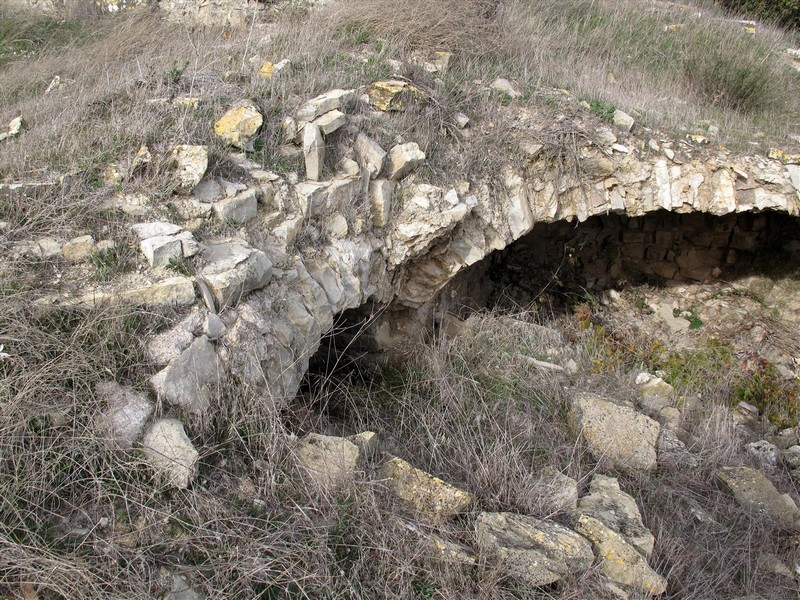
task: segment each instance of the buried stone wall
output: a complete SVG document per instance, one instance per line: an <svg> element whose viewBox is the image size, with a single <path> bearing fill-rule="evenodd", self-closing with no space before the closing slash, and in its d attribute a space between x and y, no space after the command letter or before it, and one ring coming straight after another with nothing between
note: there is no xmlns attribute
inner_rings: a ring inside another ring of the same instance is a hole
<svg viewBox="0 0 800 600"><path fill-rule="evenodd" d="M135 228L141 249L151 268L109 285L37 300L40 309L89 305L117 298L135 304L165 303L191 307L191 314L161 339L166 349L150 348L153 361L161 370L150 380L153 391L177 415L193 414L212 404L218 378L233 378L279 408L296 395L310 360L342 312L370 305L376 315L365 327L376 349L397 347L426 328L440 305L439 294L458 274L509 247L505 257L521 252L513 243L525 237L521 249L545 256L558 242L551 235L568 235L577 224L589 231L584 248L616 246L623 268L634 266L665 276L700 277L700 270L725 269L729 258L771 239L775 215L800 215L800 167L765 157L737 157L723 151L673 159L644 140L630 138L624 153L594 141L575 151L577 168L571 176L545 151L500 171L493 180L462 181L447 187L428 184L421 175L426 156L413 141L385 149L358 130L358 120L348 114L356 105L372 103L371 97L356 90L333 90L308 101L285 124L292 132L288 150L303 153L308 178L272 173L235 151L230 155L237 181L224 181L207 173L207 149L200 146L176 146L169 155L181 178L180 193L172 198L177 223L152 222L154 208L144 199L123 193L112 199L114 207L143 219ZM236 140L247 125L253 125L252 136L262 123L257 106L234 106L214 127L224 141L225 126L239 117ZM611 251L594 250L586 270L597 278L611 278L616 268ZM238 224L234 239L205 238L203 224L212 219ZM162 269L171 259L196 256L196 274L177 277ZM324 161L324 147L335 139L343 148L343 158L334 169ZM44 240L15 244L15 252L41 255ZM25 186L10 183L4 193L25 194ZM720 225L708 224L706 215L718 216ZM523 140L535 137L535 131L520 131ZM676 274L667 273L674 255ZM53 253L64 253L55 241Z"/></svg>

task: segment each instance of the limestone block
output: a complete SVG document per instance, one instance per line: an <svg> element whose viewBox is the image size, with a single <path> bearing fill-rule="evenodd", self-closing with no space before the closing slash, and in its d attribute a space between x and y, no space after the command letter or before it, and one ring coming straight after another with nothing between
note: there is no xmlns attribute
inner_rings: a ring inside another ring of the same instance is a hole
<svg viewBox="0 0 800 600"><path fill-rule="evenodd" d="M582 497L578 502L576 514L589 516L598 520L611 529L619 533L646 558L650 557L653 551L655 540L651 532L644 526L640 512L633 498L621 490L617 478L596 474L592 480L588 494Z"/></svg>
<svg viewBox="0 0 800 600"><path fill-rule="evenodd" d="M788 530L800 530L800 512L791 497L787 494L780 494L770 480L762 472L749 467L741 466L739 467L724 467L717 474L717 478L730 490L737 502L745 508L764 515Z"/></svg>
<svg viewBox="0 0 800 600"><path fill-rule="evenodd" d="M380 174L383 169L385 159L387 154L378 143L362 133L359 133L354 144L354 152L359 165L363 168L366 168L370 175L370 179L374 179Z"/></svg>
<svg viewBox="0 0 800 600"><path fill-rule="evenodd" d="M584 572L592 566L594 557L591 546L582 536L554 522L540 520L529 516L510 513L483 513L478 514L475 525L477 542L481 552L497 560L508 575L534 587L555 583L565 576Z"/></svg>
<svg viewBox="0 0 800 600"><path fill-rule="evenodd" d="M630 131L634 125L634 119L629 115L621 110L617 109L614 113L612 118L615 125L625 130L626 131Z"/></svg>
<svg viewBox="0 0 800 600"><path fill-rule="evenodd" d="M306 102L298 111L296 115L297 120L301 122L309 122L324 114L334 110L340 109L348 100L354 96L354 92L351 90L333 89Z"/></svg>
<svg viewBox="0 0 800 600"><path fill-rule="evenodd" d="M657 465L656 444L660 429L658 422L638 412L632 407L623 405L590 393L585 393L577 396L571 400L570 420L576 433L580 434L587 444L592 455L598 460L607 460L619 468L629 471L649 471L655 469Z"/></svg>
<svg viewBox="0 0 800 600"><path fill-rule="evenodd" d="M178 187L178 191L184 193L190 193L201 181L208 167L208 154L207 147L202 145L177 145L172 148L170 156L172 165L174 169L176 182Z"/></svg>
<svg viewBox="0 0 800 600"><path fill-rule="evenodd" d="M151 465L165 480L168 484L176 488L186 489L196 473L199 455L184 430L183 424L175 419L160 419L154 423L146 433L142 441L146 458Z"/></svg>
<svg viewBox="0 0 800 600"><path fill-rule="evenodd" d="M106 407L98 418L97 425L103 435L107 435L110 442L121 449L130 449L139 438L147 421L154 409L153 403L149 401L146 395L112 381L107 381L97 384L96 391L98 398Z"/></svg>
<svg viewBox="0 0 800 600"><path fill-rule="evenodd" d="M204 335L195 339L189 347L185 350L164 369L150 378L151 385L160 398L173 405L178 405L191 414L204 416L220 384L223 372L222 365L213 346Z"/></svg>
<svg viewBox="0 0 800 600"><path fill-rule="evenodd" d="M194 332L199 329L202 322L202 316L197 310L191 312L176 325L167 330L156 335L148 340L145 349L145 354L150 362L157 365L164 365L176 358L191 345L195 338Z"/></svg>
<svg viewBox="0 0 800 600"><path fill-rule="evenodd" d="M172 236L179 233L182 230L180 226L174 224L163 222L150 222L148 223L141 223L132 225L131 229L136 233L140 240L144 240L152 237L167 236Z"/></svg>
<svg viewBox="0 0 800 600"><path fill-rule="evenodd" d="M386 165L387 175L390 180L397 181L404 177L423 163L426 157L417 144L413 142L394 146L389 152Z"/></svg>
<svg viewBox="0 0 800 600"><path fill-rule="evenodd" d="M587 515L581 515L574 529L593 543L595 553L598 557L600 572L613 582L629 586L652 595L660 595L666 591L666 583L664 579L649 567L644 557L619 534L608 527L598 520Z"/></svg>
<svg viewBox="0 0 800 600"><path fill-rule="evenodd" d="M225 143L238 148L248 149L252 144L252 140L258 132L263 123L263 116L253 102L249 100L242 100L226 111L220 119L215 123L214 128L216 135Z"/></svg>
<svg viewBox="0 0 800 600"><path fill-rule="evenodd" d="M256 190L250 189L231 197L227 197L214 203L213 210L216 216L223 222L241 225L246 223L257 217L257 205Z"/></svg>
<svg viewBox="0 0 800 600"><path fill-rule="evenodd" d="M303 150L306 172L306 176L309 180L316 181L320 180L324 165L325 151L325 143L319 127L313 123L308 123L303 130Z"/></svg>
<svg viewBox="0 0 800 600"><path fill-rule="evenodd" d="M318 486L339 488L353 483L358 466L360 453L358 446L344 438L311 433L302 438L296 448L294 453L296 461L306 475Z"/></svg>
<svg viewBox="0 0 800 600"><path fill-rule="evenodd" d="M338 110L332 110L316 118L312 123L317 126L323 135L328 135L336 131L347 123L347 118L345 114Z"/></svg>
<svg viewBox="0 0 800 600"><path fill-rule="evenodd" d="M405 81L399 80L383 80L372 83L367 92L370 104L374 107L382 111L401 111L406 109L411 102L418 102L422 100L422 93L420 89Z"/></svg>
<svg viewBox="0 0 800 600"><path fill-rule="evenodd" d="M302 182L295 185L293 189L295 195L298 200L300 212L303 217L312 216L323 213L328 207L328 201L330 182Z"/></svg>
<svg viewBox="0 0 800 600"><path fill-rule="evenodd" d="M171 260L175 260L183 257L183 248L181 240L171 236L159 236L145 239L140 242L141 251L144 254L151 266L155 268L167 266Z"/></svg>
<svg viewBox="0 0 800 600"><path fill-rule="evenodd" d="M396 457L389 457L380 470L381 477L386 478L389 487L397 497L407 504L410 508L435 520L447 519L465 511L473 502L472 495L435 477L428 473L412 466L408 462Z"/></svg>
<svg viewBox="0 0 800 600"><path fill-rule="evenodd" d="M385 179L378 179L370 182L369 187L369 199L373 225L377 227L385 227L389 222L391 216L392 204L392 199L396 185L395 182Z"/></svg>
<svg viewBox="0 0 800 600"><path fill-rule="evenodd" d="M202 269L199 274L205 282L214 296L218 310L236 304L243 295L263 287L269 282L272 272L272 264L263 252L252 248L242 241L233 241L207 245L202 257L210 263Z"/></svg>
<svg viewBox="0 0 800 600"><path fill-rule="evenodd" d="M191 280L185 277L174 277L157 282L151 285L126 290L121 293L122 300L127 303L137 305L166 306L185 306L194 304L196 296Z"/></svg>

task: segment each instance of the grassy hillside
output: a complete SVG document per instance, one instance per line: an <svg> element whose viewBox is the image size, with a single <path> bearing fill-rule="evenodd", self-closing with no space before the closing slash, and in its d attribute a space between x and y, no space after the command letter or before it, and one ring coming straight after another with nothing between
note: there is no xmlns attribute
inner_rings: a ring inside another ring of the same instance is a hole
<svg viewBox="0 0 800 600"><path fill-rule="evenodd" d="M425 176L435 181L494 176L512 127L506 108L530 108L545 124L563 114L605 122L616 107L631 113L653 138L720 129L713 143L762 154L771 146L797 148L800 118L800 73L790 65L784 49L800 45L797 33L759 24L752 35L712 6L702 6L703 17L672 3L620 1L351 0L318 10L279 5L250 31L186 28L147 14L69 19L20 16L0 7L0 124L22 115L26 124L20 136L0 143L0 182L67 180L40 193L34 201L0 200L0 594L10 598L160 598L173 586L172 573L185 570L209 598L608 598L595 572L543 591L520 588L488 564L461 570L443 566L427 556L419 539L394 517L400 509L371 472L352 493L321 497L306 485L287 458L289 436L323 428L338 434L375 428L407 459L473 491L485 508L549 516L553 512L531 474L549 465L566 471L585 485L597 467L568 433L564 395L583 388L633 396L632 378L646 359L619 352L612 337L567 317L554 323L577 349L582 375L567 380L549 376L517 362L520 343L528 344L531 357L547 350L538 340L508 336L496 314L479 319L476 336L421 345L407 364L383 371L372 382L335 381L281 414L235 384L220 389L220 405L192 437L203 452L200 478L190 490L171 490L159 483L139 452L115 453L97 436L95 420L103 409L95 385L110 378L144 391L156 368L144 355L144 341L183 315L171 310L65 309L43 314L32 305L40 296L137 272L137 252L129 228L133 218L106 206L120 186L104 182L106 168L147 144L157 158L175 143L208 144L211 173L226 175L235 171L227 150L213 134L213 123L230 103L245 97L256 99L267 120L250 158L279 173L299 170L297 160L280 156L281 122L306 99L333 88L358 87L392 74L392 59L406 62L403 76L430 93L432 101L384 124L363 115L364 127L380 140L417 141L430 158ZM714 468L741 460L729 405L738 388L727 362L715 375L717 395L708 399L708 411L688 424L699 440L703 467L694 475L675 471L651 478L625 480L659 541L653 565L671 580L670 598L725 598L768 590L774 598L791 598L793 584L757 568L758 553L770 552L790 560L796 550L733 503L713 483ZM98 253L77 272L59 259L13 255L13 243L50 236L63 240L85 234L118 242L114 253ZM131 179L124 192L144 194L167 215L174 186L166 179L166 158ZM449 133L456 112L495 126L492 135L462 146ZM450 69L437 78L411 60L433 49L454 52ZM680 370L683 356L652 368L676 368L676 380L693 392L710 381ZM266 81L255 74L263 60L291 59L289 72ZM516 100L486 89L497 76L511 80L523 93ZM687 507L701 501L718 526L697 523ZM457 520L445 534L457 542L469 539L468 524ZM200 97L198 108L170 105L178 97ZM525 312L520 320L541 320Z"/></svg>

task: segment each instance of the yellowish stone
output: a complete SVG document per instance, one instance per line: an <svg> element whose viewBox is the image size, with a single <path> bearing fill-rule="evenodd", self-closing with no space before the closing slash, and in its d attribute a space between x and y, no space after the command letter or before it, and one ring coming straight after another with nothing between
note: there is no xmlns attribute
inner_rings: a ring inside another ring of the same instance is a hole
<svg viewBox="0 0 800 600"><path fill-rule="evenodd" d="M406 82L398 80L381 80L373 83L368 89L368 93L370 104L382 111L401 111L406 109L410 101L419 101L422 97L422 92L416 87Z"/></svg>
<svg viewBox="0 0 800 600"><path fill-rule="evenodd" d="M224 142L238 148L244 148L256 134L263 123L263 116L251 101L246 100L239 103L225 113L216 123L214 127L216 135Z"/></svg>

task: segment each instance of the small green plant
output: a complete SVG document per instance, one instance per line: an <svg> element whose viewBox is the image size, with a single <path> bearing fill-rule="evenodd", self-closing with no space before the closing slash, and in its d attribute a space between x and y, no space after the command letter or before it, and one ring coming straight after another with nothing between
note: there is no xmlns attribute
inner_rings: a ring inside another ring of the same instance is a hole
<svg viewBox="0 0 800 600"><path fill-rule="evenodd" d="M781 376L776 367L766 359L761 359L751 371L745 373L737 379L733 394L733 404L743 401L756 406L767 418L772 424L782 428L797 426L800 415L800 388L795 382L787 380Z"/></svg>
<svg viewBox="0 0 800 600"><path fill-rule="evenodd" d="M189 61L187 59L181 67L175 62L173 62L171 68L165 71L162 77L163 82L168 85L177 85L180 81L189 65Z"/></svg>
<svg viewBox="0 0 800 600"><path fill-rule="evenodd" d="M126 257L117 246L104 250L96 252L90 256L89 261L96 271L94 276L96 280L104 282L112 279L115 275L129 270L130 266Z"/></svg>
<svg viewBox="0 0 800 600"><path fill-rule="evenodd" d="M344 44L351 46L357 46L370 43L373 39L373 35L369 28L366 24L359 22L353 22L345 25L336 32L338 36Z"/></svg>
<svg viewBox="0 0 800 600"><path fill-rule="evenodd" d="M189 277L193 275L195 270L191 260L182 257L180 258L171 258L167 265L168 269L185 276Z"/></svg>
<svg viewBox="0 0 800 600"><path fill-rule="evenodd" d="M703 324L702 320L698 317L692 309L687 310L685 311L679 308L675 308L673 311L673 316L677 318L682 318L686 319L689 323L689 329L693 330L701 328Z"/></svg>
<svg viewBox="0 0 800 600"><path fill-rule="evenodd" d="M611 121L616 110L614 105L597 98L593 98L588 101L591 111L604 120Z"/></svg>
<svg viewBox="0 0 800 600"><path fill-rule="evenodd" d="M417 598L424 599L426 600L434 597L437 591L437 586L424 574L414 579L412 583L412 587Z"/></svg>

